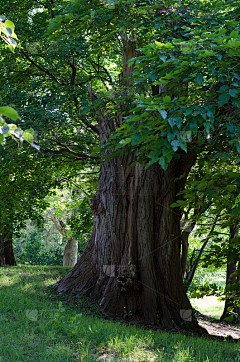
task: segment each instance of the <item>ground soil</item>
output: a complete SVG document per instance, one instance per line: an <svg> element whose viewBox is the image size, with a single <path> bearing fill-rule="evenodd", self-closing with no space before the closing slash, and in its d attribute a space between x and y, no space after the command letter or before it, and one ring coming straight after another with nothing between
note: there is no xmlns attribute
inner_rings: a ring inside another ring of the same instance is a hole
<svg viewBox="0 0 240 362"><path fill-rule="evenodd" d="M200 326L206 329L209 334L218 337L227 338L236 340L240 339L240 323L236 324L230 324L224 321L222 321L203 315L199 312L195 311L198 322Z"/></svg>

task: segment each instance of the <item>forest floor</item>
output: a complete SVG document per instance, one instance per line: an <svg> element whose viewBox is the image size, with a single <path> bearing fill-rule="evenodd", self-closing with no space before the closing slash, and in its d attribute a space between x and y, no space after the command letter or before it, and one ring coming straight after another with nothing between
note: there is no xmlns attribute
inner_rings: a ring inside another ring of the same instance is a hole
<svg viewBox="0 0 240 362"><path fill-rule="evenodd" d="M179 331L167 332L147 327L142 327L133 322L107 318L101 315L100 310L83 296L70 296L64 293L56 295L51 286L69 270L65 267L27 266L0 268L0 362L86 362L105 361L118 362L122 361L143 362L156 362L160 361L169 362L240 362L240 339L234 341L224 337L231 334L230 329L226 330L226 325L222 326L217 330L219 324L208 317L202 315L198 315L199 322L211 332L218 332L218 337L197 337L191 334L184 334Z"/></svg>

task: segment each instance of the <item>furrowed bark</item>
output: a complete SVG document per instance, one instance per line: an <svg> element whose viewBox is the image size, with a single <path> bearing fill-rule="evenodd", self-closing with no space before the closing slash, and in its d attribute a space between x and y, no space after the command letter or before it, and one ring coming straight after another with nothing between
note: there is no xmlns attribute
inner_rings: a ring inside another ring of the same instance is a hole
<svg viewBox="0 0 240 362"><path fill-rule="evenodd" d="M229 298L229 297L225 300L225 304L223 313L220 319L221 320L223 320L228 317L232 315L229 311L230 308L235 315L235 316L239 321L240 317L240 307L235 305L234 303L234 299L233 297ZM228 258L226 273L226 286L230 286L236 283L236 271L239 270L239 266L237 269L237 266L231 258ZM238 237L239 232L239 228L238 227L230 226L230 238L233 242L234 238ZM239 300L239 291L238 291L236 296ZM239 273L237 273L238 275L238 279L239 277Z"/></svg>

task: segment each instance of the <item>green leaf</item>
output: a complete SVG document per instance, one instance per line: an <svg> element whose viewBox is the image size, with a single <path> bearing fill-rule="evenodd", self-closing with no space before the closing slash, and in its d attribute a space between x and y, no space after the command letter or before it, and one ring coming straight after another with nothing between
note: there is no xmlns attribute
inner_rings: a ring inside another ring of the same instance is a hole
<svg viewBox="0 0 240 362"><path fill-rule="evenodd" d="M155 44L160 48L170 48L171 49L175 47L170 43L163 43L156 41L155 40Z"/></svg>
<svg viewBox="0 0 240 362"><path fill-rule="evenodd" d="M227 128L231 134L232 133L233 133L235 129L236 128L232 125L228 125Z"/></svg>
<svg viewBox="0 0 240 362"><path fill-rule="evenodd" d="M185 141L189 141L189 143L192 139L192 131L190 130L188 131L182 131L180 132L181 136L184 140Z"/></svg>
<svg viewBox="0 0 240 362"><path fill-rule="evenodd" d="M7 135L9 133L9 129L8 125L3 125L5 126L1 127L1 132L3 135Z"/></svg>
<svg viewBox="0 0 240 362"><path fill-rule="evenodd" d="M182 51L182 52L186 53L191 52L192 48L188 47L185 47L181 49Z"/></svg>
<svg viewBox="0 0 240 362"><path fill-rule="evenodd" d="M233 214L235 217L239 215L240 213L240 206L238 206L232 209Z"/></svg>
<svg viewBox="0 0 240 362"><path fill-rule="evenodd" d="M165 56L159 56L159 60L160 58L165 64L167 57Z"/></svg>
<svg viewBox="0 0 240 362"><path fill-rule="evenodd" d="M133 134L131 137L131 143L133 146L138 144L138 143L142 141L142 135L138 134Z"/></svg>
<svg viewBox="0 0 240 362"><path fill-rule="evenodd" d="M224 92L227 90L228 90L229 86L228 88L228 85L222 85L224 86L220 87L219 92L223 93Z"/></svg>
<svg viewBox="0 0 240 362"><path fill-rule="evenodd" d="M230 96L236 98L238 94L238 91L235 89L229 89L229 92Z"/></svg>
<svg viewBox="0 0 240 362"><path fill-rule="evenodd" d="M164 120L167 118L167 112L164 110L159 110L160 115L161 115Z"/></svg>
<svg viewBox="0 0 240 362"><path fill-rule="evenodd" d="M156 140L153 145L155 149L156 148L162 148L162 147L164 143L164 139L162 138L157 140Z"/></svg>
<svg viewBox="0 0 240 362"><path fill-rule="evenodd" d="M125 139L120 141L119 143L121 146L125 146L127 144L131 142L131 138L127 138Z"/></svg>
<svg viewBox="0 0 240 362"><path fill-rule="evenodd" d="M155 41L155 44L159 47L161 48L165 46L165 44L157 41Z"/></svg>
<svg viewBox="0 0 240 362"><path fill-rule="evenodd" d="M206 50L204 54L202 54L202 57L205 57L212 56L216 54L214 51L210 50Z"/></svg>
<svg viewBox="0 0 240 362"><path fill-rule="evenodd" d="M202 74L198 73L196 77L196 82L200 85L201 85L204 79Z"/></svg>
<svg viewBox="0 0 240 362"><path fill-rule="evenodd" d="M6 116L7 117L15 121L20 118L17 112L12 108L8 106L3 106L5 107L0 107L0 115Z"/></svg>
<svg viewBox="0 0 240 362"><path fill-rule="evenodd" d="M9 36L11 36L13 32L11 28L10 27L6 27L5 29L7 32Z"/></svg>
<svg viewBox="0 0 240 362"><path fill-rule="evenodd" d="M197 123L190 123L190 128L193 132L197 131L198 127Z"/></svg>
<svg viewBox="0 0 240 362"><path fill-rule="evenodd" d="M221 94L219 97L219 99L218 103L219 107L223 106L224 104L228 103L229 99L230 99L230 95L226 93L225 94Z"/></svg>
<svg viewBox="0 0 240 362"><path fill-rule="evenodd" d="M235 190L237 186L235 185L227 185L226 188L227 191L231 191L230 192Z"/></svg>
<svg viewBox="0 0 240 362"><path fill-rule="evenodd" d="M13 22L9 20L6 20L4 24L6 27L10 28L12 32L14 32L15 26Z"/></svg>
<svg viewBox="0 0 240 362"><path fill-rule="evenodd" d="M174 118L175 123L179 129L181 127L183 120L181 117L178 117Z"/></svg>
<svg viewBox="0 0 240 362"><path fill-rule="evenodd" d="M226 29L222 28L223 29L220 29L218 34L220 35L224 35L226 33Z"/></svg>
<svg viewBox="0 0 240 362"><path fill-rule="evenodd" d="M34 129L32 128L28 129L26 129L25 132L27 132L33 135L34 135Z"/></svg>
<svg viewBox="0 0 240 362"><path fill-rule="evenodd" d="M33 135L30 133L26 131L25 130L23 137L24 135L24 139L30 143L33 143Z"/></svg>
<svg viewBox="0 0 240 362"><path fill-rule="evenodd" d="M153 72L149 74L149 76L152 82L154 82L156 79L158 75L158 73L154 72Z"/></svg>
<svg viewBox="0 0 240 362"><path fill-rule="evenodd" d="M186 143L180 142L179 141L179 145L181 149L183 149L187 154L187 147Z"/></svg>
<svg viewBox="0 0 240 362"><path fill-rule="evenodd" d="M169 96L165 96L163 99L163 103L169 103L171 101L171 97Z"/></svg>
<svg viewBox="0 0 240 362"><path fill-rule="evenodd" d="M183 120L181 117L177 117L175 118L170 118L169 117L168 122L173 129L174 124L175 126L176 124L178 128L180 128L182 124Z"/></svg>
<svg viewBox="0 0 240 362"><path fill-rule="evenodd" d="M169 206L171 207L177 207L181 206L177 203L174 203Z"/></svg>
<svg viewBox="0 0 240 362"><path fill-rule="evenodd" d="M233 31L230 33L230 37L234 39L236 39L238 36L238 31Z"/></svg>
<svg viewBox="0 0 240 362"><path fill-rule="evenodd" d="M167 167L166 158L165 157L161 157L159 160L159 163L161 167L162 167L165 171Z"/></svg>
<svg viewBox="0 0 240 362"><path fill-rule="evenodd" d="M178 149L179 145L179 141L178 140L174 140L171 142L172 148L173 146L173 150L175 153Z"/></svg>
<svg viewBox="0 0 240 362"><path fill-rule="evenodd" d="M206 195L209 196L210 200L211 199L215 196L215 194L214 190L210 189L206 189L205 192Z"/></svg>

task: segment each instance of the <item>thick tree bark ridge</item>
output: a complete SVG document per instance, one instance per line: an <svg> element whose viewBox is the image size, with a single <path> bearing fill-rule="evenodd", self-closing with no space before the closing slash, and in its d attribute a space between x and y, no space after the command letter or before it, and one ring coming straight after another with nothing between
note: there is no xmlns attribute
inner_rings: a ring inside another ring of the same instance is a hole
<svg viewBox="0 0 240 362"><path fill-rule="evenodd" d="M226 276L226 286L230 286L235 284L237 279L239 282L239 273L236 273L239 268L239 261L238 263L238 267L234 262L231 257L228 257L227 263ZM222 316L221 316L220 320L224 320L226 318L231 316L231 314L228 309L232 310L235 316L235 318L234 322L238 322L240 318L240 307L234 304L234 298L229 298L229 297L225 300L225 304ZM239 227L234 226L230 226L230 241L231 239L234 244L234 239L238 237L239 233ZM236 299L239 299L239 292L236 292Z"/></svg>
<svg viewBox="0 0 240 362"><path fill-rule="evenodd" d="M173 159L165 172L157 163L144 170L146 164L127 167L132 157L114 158L100 165L98 193L92 199L90 204L94 215L94 223L92 232L86 248L76 265L56 286L58 292L67 291L91 294L92 298L96 299L104 312L116 314L130 314L138 316L149 324L155 325L165 328L173 328L180 325L184 322L193 330L199 331L198 325L192 312L192 308L186 294L182 279L180 256L181 242L180 213L178 209L169 206L176 201L176 195L183 189L188 174L196 159L196 155L182 153L179 160ZM100 117L98 123L101 144L105 143L110 133L116 129L116 123ZM123 55L124 63L133 56L132 47L126 47ZM183 173L184 176L177 180Z"/></svg>

